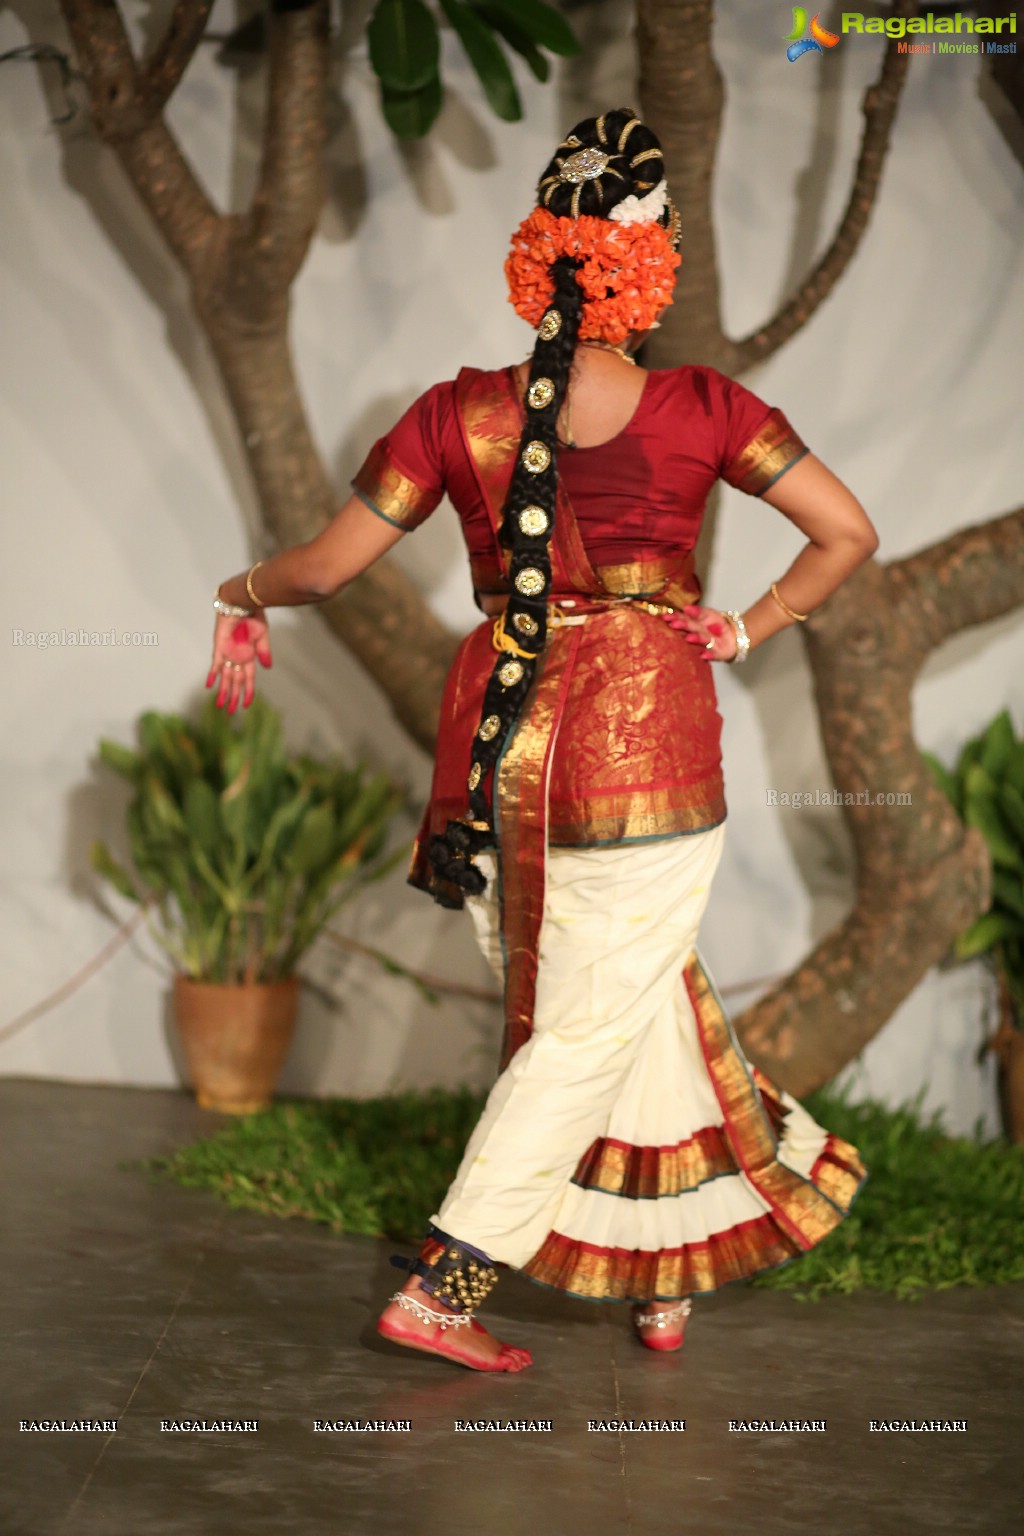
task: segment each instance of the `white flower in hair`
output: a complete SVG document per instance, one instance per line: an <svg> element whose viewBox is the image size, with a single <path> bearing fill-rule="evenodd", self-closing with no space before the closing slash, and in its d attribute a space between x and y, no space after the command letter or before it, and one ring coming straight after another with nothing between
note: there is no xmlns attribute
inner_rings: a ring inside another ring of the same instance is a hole
<svg viewBox="0 0 1024 1536"><path fill-rule="evenodd" d="M641 197L631 195L622 200L611 209L608 216L611 220L624 224L632 224L657 222L665 212L668 201L667 182L663 179L648 193Z"/></svg>

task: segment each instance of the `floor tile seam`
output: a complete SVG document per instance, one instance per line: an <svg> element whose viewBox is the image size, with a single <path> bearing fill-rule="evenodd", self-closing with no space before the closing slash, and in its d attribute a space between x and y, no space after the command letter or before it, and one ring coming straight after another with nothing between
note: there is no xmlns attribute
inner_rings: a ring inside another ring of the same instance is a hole
<svg viewBox="0 0 1024 1536"><path fill-rule="evenodd" d="M625 1519L625 1536L633 1536L634 1530L630 1492L629 1471L627 1461L627 1434L620 1428L617 1432L619 1452L619 1475L621 1482ZM616 1352L616 1340L613 1333L609 1355L614 1392L615 1410L616 1421L621 1423L624 1417L623 1410L624 1406Z"/></svg>
<svg viewBox="0 0 1024 1536"><path fill-rule="evenodd" d="M126 1415L149 1369L190 1291L205 1258L205 1249L201 1246L197 1251L194 1263L146 1360L142 1366L119 1415L119 1419ZM114 1437L114 1432L110 1432L105 1437L77 1493L71 1503L62 1522L62 1528L66 1530L82 1502L105 1454ZM229 1214L225 1210L218 1231L222 1230Z"/></svg>

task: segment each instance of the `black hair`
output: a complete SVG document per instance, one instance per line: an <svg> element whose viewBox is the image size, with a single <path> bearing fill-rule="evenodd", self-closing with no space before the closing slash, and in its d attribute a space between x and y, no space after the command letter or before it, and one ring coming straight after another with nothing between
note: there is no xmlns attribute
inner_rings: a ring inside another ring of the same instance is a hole
<svg viewBox="0 0 1024 1536"><path fill-rule="evenodd" d="M664 177L663 157L659 138L628 108L622 108L582 121L568 134L543 172L538 185L538 202L558 216L577 218L580 214L607 217L617 204L632 194L641 197L653 190ZM577 181L566 179L564 168L568 159L583 150L598 151L606 160L600 174ZM667 212L661 219L668 226L670 217Z"/></svg>
<svg viewBox="0 0 1024 1536"><path fill-rule="evenodd" d="M547 610L551 585L549 544L554 530L558 479L557 421L567 391L584 301L575 275L581 263L570 257L559 257L550 268L554 293L538 328L525 397L526 416L498 535L510 556L511 590L501 627L512 647L500 650L486 688L468 769L469 816L448 822L444 835L431 837L428 852L435 874L433 893L440 905L462 906L464 893L479 894L486 888L486 876L472 861L474 854L495 843L495 833L487 793L488 778L513 732L547 639ZM579 123L564 140L542 174L537 189L538 202L560 217L605 216L628 195L644 196L663 179L660 144L629 108L622 108ZM572 163L572 157L591 151L590 161Z"/></svg>

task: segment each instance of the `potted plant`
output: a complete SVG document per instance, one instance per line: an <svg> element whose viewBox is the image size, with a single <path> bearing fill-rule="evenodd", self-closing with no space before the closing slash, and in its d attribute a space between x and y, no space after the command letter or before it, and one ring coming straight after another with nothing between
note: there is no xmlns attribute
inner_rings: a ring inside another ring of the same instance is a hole
<svg viewBox="0 0 1024 1536"><path fill-rule="evenodd" d="M99 759L133 785L126 821L132 869L119 862L102 840L92 844L91 866L125 897L145 904L150 930L175 963L174 1012L199 1105L235 1114L266 1108L294 1031L298 991L297 963L341 906L365 883L384 874L405 851L383 858L389 825L404 796L383 774L369 775L363 766L286 754L278 714L261 696L235 720L217 708L211 695L193 723L179 715L147 711L138 719L136 751L104 738L99 745Z"/></svg>
<svg viewBox="0 0 1024 1536"><path fill-rule="evenodd" d="M996 1051L1000 1069L1000 1093L1005 1130L1011 1142L1024 1142L1024 739L1017 739L1008 711L1002 710L984 731L965 745L952 771L947 771L930 753L925 755L936 781L966 823L979 829L987 841L993 867L991 906L955 941L954 958L960 962L984 956L995 972L999 1005L999 1024L982 1048Z"/></svg>

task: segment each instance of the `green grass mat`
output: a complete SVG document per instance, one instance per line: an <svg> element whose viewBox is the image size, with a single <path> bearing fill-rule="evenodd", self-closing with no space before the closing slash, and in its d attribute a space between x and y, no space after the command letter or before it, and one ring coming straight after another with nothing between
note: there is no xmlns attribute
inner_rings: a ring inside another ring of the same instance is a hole
<svg viewBox="0 0 1024 1536"><path fill-rule="evenodd" d="M925 1121L919 1111L920 1097L896 1111L876 1103L851 1104L833 1090L823 1089L801 1100L817 1121L858 1148L870 1174L845 1221L812 1251L752 1280L756 1286L791 1289L802 1300L868 1289L911 1300L923 1292L951 1287L1003 1284L1024 1279L1024 1147L945 1135L938 1113ZM166 1157L142 1163L153 1175L212 1192L233 1207L326 1224L333 1230L418 1242L425 1219L441 1203L484 1102L484 1093L434 1090L366 1100L278 1100L267 1112L246 1116Z"/></svg>

